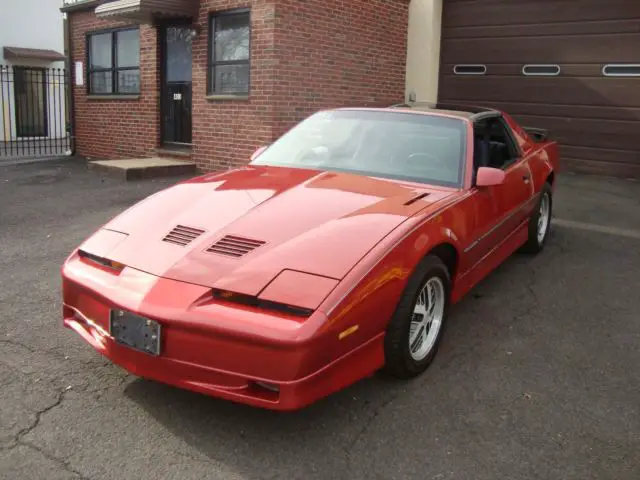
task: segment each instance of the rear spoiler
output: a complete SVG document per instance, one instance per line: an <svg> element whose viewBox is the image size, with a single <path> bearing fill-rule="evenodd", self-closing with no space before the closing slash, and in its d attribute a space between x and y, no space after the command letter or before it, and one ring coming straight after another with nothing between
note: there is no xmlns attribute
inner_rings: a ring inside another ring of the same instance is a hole
<svg viewBox="0 0 640 480"><path fill-rule="evenodd" d="M522 127L536 142L544 142L549 139L549 135L548 130L539 128L531 127Z"/></svg>

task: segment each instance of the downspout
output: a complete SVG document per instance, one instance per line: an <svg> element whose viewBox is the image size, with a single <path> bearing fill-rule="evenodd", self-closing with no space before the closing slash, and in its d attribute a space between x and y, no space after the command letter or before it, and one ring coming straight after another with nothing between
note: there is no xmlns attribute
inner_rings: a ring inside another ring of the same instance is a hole
<svg viewBox="0 0 640 480"><path fill-rule="evenodd" d="M71 22L71 17L69 13L65 13L66 19L66 23L67 45L68 49L67 56L68 87L69 102L69 115L70 131L69 131L71 142L71 156L75 156L76 150L75 104L74 99L74 80L73 57L73 50Z"/></svg>

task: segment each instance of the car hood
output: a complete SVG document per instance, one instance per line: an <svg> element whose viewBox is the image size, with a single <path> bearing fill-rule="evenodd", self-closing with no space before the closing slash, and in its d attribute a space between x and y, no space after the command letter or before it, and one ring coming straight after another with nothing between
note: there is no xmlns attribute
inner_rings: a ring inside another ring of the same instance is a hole
<svg viewBox="0 0 640 480"><path fill-rule="evenodd" d="M83 250L158 276L205 286L226 289L255 296L281 272L286 269L341 280L366 253L407 219L422 210L436 210L438 204L454 192L450 190L350 174L263 166L250 166L218 174L205 175L154 194L113 219L79 248Z"/></svg>

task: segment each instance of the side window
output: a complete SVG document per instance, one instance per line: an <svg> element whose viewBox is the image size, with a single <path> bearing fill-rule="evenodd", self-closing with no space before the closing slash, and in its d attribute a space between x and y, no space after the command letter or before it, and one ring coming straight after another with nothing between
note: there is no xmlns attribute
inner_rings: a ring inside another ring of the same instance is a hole
<svg viewBox="0 0 640 480"><path fill-rule="evenodd" d="M482 166L504 169L516 161L517 161L519 154L509 133L506 126L501 118L491 118L482 120L476 123L474 127L474 165L476 169Z"/></svg>
<svg viewBox="0 0 640 480"><path fill-rule="evenodd" d="M485 119L474 122L474 173L479 168L483 166L489 166L489 145L488 124L488 120Z"/></svg>

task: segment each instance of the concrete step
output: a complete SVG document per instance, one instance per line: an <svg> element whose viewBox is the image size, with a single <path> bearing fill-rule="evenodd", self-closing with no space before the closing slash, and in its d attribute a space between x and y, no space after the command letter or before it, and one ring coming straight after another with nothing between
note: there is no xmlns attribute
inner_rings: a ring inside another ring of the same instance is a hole
<svg viewBox="0 0 640 480"><path fill-rule="evenodd" d="M88 163L89 169L105 173L111 176L116 176L128 181L133 180L184 175L196 173L196 164L188 160L180 160L172 158L156 157L149 158L91 161Z"/></svg>
<svg viewBox="0 0 640 480"><path fill-rule="evenodd" d="M159 147L161 148L156 148L155 153L158 157L165 158L183 160L187 161L191 160L192 154L191 148L169 148Z"/></svg>

